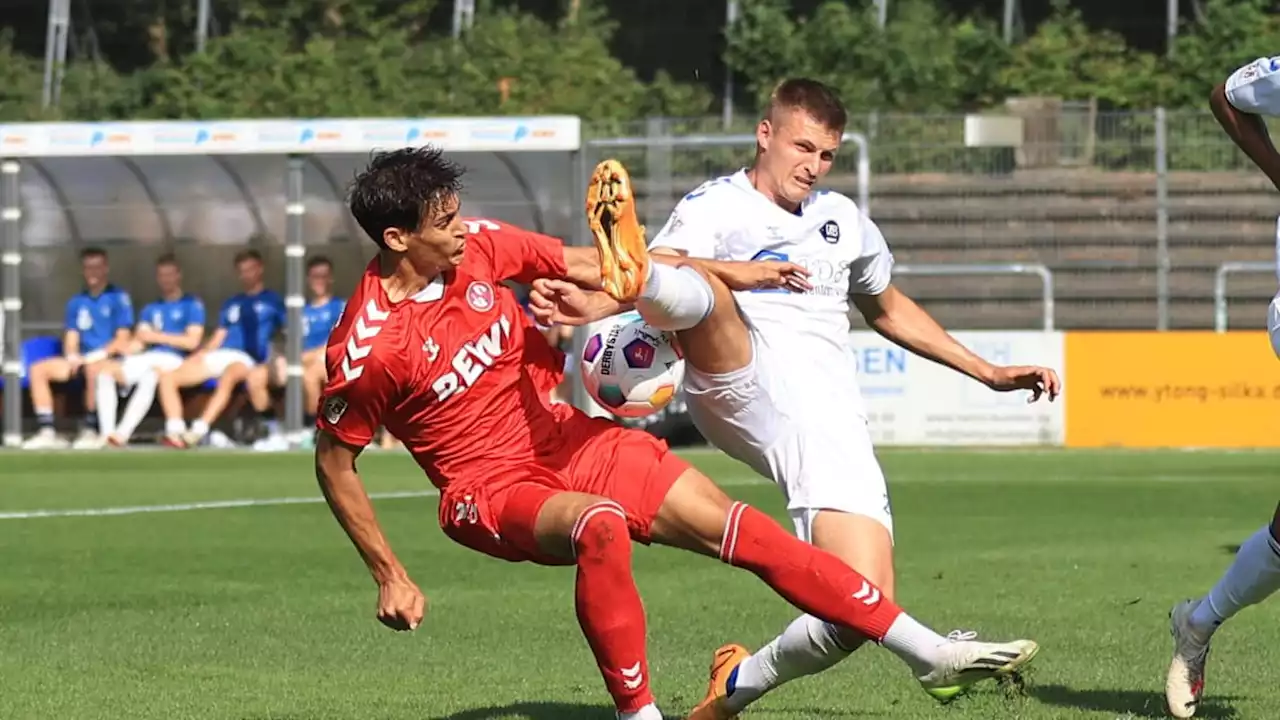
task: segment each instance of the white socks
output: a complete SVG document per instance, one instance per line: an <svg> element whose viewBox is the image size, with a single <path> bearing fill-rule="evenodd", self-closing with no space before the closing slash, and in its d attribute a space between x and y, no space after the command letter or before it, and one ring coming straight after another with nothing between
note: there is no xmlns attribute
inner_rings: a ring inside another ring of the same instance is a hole
<svg viewBox="0 0 1280 720"><path fill-rule="evenodd" d="M809 615L804 615L796 620L777 638L739 665L731 679L730 692L725 701L727 708L734 712L742 712L746 706L777 687L792 680L824 671L850 655L857 647L849 648L841 644L836 628ZM881 644L907 663L918 678L935 670L939 661L939 649L948 643L947 639L903 613L895 620Z"/></svg>
<svg viewBox="0 0 1280 720"><path fill-rule="evenodd" d="M714 295L706 279L691 267L677 267L650 261L648 277L642 293L635 305L645 322L659 330L668 331L677 331L691 329L709 315L714 306Z"/></svg>
<svg viewBox="0 0 1280 720"><path fill-rule="evenodd" d="M126 406L124 413L116 432L121 439L127 442L152 406L158 385L158 375L153 372L148 372L139 379ZM99 406L101 414L103 405L100 398ZM104 433L106 433L104 422Z"/></svg>
<svg viewBox="0 0 1280 720"><path fill-rule="evenodd" d="M198 437L202 438L208 434L210 429L209 425L202 419L197 419L191 423L190 432Z"/></svg>
<svg viewBox="0 0 1280 720"><path fill-rule="evenodd" d="M935 669L939 656L938 649L949 643L947 639L917 621L904 612L892 624L881 644L907 663L917 676L925 675Z"/></svg>
<svg viewBox="0 0 1280 720"><path fill-rule="evenodd" d="M100 437L107 438L115 432L119 397L119 389L115 377L108 373L102 373L97 377L96 394L96 400Z"/></svg>
<svg viewBox="0 0 1280 720"><path fill-rule="evenodd" d="M742 712L748 705L775 688L798 678L819 673L835 665L850 655L852 651L841 644L835 627L810 615L802 615L790 624L780 635L738 666L733 691L726 701L727 708L734 712Z"/></svg>
<svg viewBox="0 0 1280 720"><path fill-rule="evenodd" d="M618 720L664 720L662 713L659 711L656 705L652 703L633 713L617 713Z"/></svg>
<svg viewBox="0 0 1280 720"><path fill-rule="evenodd" d="M166 419L165 424L165 434L169 436L179 436L183 434L188 430L185 421L181 418L177 418L175 419Z"/></svg>
<svg viewBox="0 0 1280 720"><path fill-rule="evenodd" d="M1191 615L1190 622L1195 629L1203 632L1208 636L1222 623L1246 607L1258 603L1280 589L1280 544L1272 537L1269 525L1259 530L1242 544L1233 563Z"/></svg>

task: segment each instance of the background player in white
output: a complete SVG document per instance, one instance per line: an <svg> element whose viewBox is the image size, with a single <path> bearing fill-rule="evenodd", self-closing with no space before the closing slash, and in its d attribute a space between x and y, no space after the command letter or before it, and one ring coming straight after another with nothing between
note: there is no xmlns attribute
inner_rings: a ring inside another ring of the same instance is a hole
<svg viewBox="0 0 1280 720"><path fill-rule="evenodd" d="M1180 602L1171 610L1170 619L1175 648L1166 679L1166 698L1170 713L1179 718L1193 718L1204 689L1206 663L1212 636L1220 625L1244 608L1262 601L1280 589L1280 509L1279 505L1269 525L1263 526L1242 544L1232 565L1205 596ZM1210 104L1214 115L1230 137L1280 190L1280 159L1261 115L1280 115L1280 57L1258 59L1237 70L1211 91ZM1280 357L1280 294L1276 295L1268 310L1268 326L1272 348ZM1280 249L1277 245L1277 275L1280 279Z"/></svg>
<svg viewBox="0 0 1280 720"><path fill-rule="evenodd" d="M782 259L808 268L807 285L797 290L734 293L690 264L674 270L648 262L642 230L636 222L626 173L618 163L602 163L595 185L605 187L604 211L593 218L593 233L602 252L607 297L555 281L537 280L532 300L543 321L581 323L635 306L650 324L676 333L686 359L684 387L692 417L707 440L780 484L798 535L862 571L888 594L893 590L892 522L885 482L872 448L856 377L856 360L848 341L851 303L875 330L904 347L1002 391L1025 389L1055 397L1060 383L1054 371L1040 367L996 367L964 348L891 282L892 256L876 226L844 195L813 190L830 168L841 142L847 113L831 89L815 81L797 78L779 84L757 129L757 156L751 168L706 183L685 197L652 243L650 252L718 260ZM690 719L729 718L781 683L831 667L865 641L850 631L804 615L754 656L733 644L721 649L713 662L711 690ZM637 298L619 292L637 277L647 278ZM943 701L955 694L950 690L930 692ZM613 183L600 183L601 172L613 174Z"/></svg>
<svg viewBox="0 0 1280 720"><path fill-rule="evenodd" d="M98 410L101 433L106 443L113 446L124 446L152 406L161 373L173 371L182 365L185 356L199 347L205 331L205 307L200 299L183 291L181 269L174 255L166 253L156 260L156 282L161 297L145 306L139 315L133 338L133 351L118 360L108 361L98 370L97 383ZM117 408L120 391L133 389L123 415L117 427Z"/></svg>

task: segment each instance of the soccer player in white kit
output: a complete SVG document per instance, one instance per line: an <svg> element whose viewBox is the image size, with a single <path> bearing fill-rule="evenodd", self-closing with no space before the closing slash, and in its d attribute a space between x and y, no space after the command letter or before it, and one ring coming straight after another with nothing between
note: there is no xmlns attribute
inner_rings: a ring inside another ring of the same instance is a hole
<svg viewBox="0 0 1280 720"><path fill-rule="evenodd" d="M793 78L778 86L756 131L757 155L752 168L705 183L685 197L650 245L649 253L721 261L782 260L807 268L808 276L787 290L734 294L692 262L682 267L647 262L642 229L636 223L625 169L610 160L598 167L588 197L589 220L602 254L605 293L588 293L558 281L536 280L531 305L542 321L582 324L635 306L650 325L676 333L686 361L684 387L691 416L709 442L779 484L798 535L857 568L889 595L893 592L892 518L885 480L874 453L856 377L856 360L849 341L851 303L878 332L920 355L953 368L998 390L1031 389L1034 398L1057 395L1060 383L1055 372L1043 367L996 367L964 348L891 283L892 256L878 228L851 200L835 192L814 192L814 186L829 171L843 134L847 113L832 91L817 81ZM765 693L790 680L825 670L863 644L865 638L805 615L754 655L733 644L716 651L709 692L689 720L732 718ZM988 644L953 638L978 649L964 661L974 681L1010 672L1034 656L1035 643ZM944 702L964 688L934 688L922 677L926 690Z"/></svg>
<svg viewBox="0 0 1280 720"><path fill-rule="evenodd" d="M1233 563L1205 596L1180 602L1171 611L1170 620L1175 649L1166 679L1166 698L1169 710L1174 717L1189 718L1194 716L1204 689L1206 664L1212 636L1221 624L1244 608L1259 603L1280 589L1280 509L1278 505L1270 523L1257 531L1242 544ZM1211 91L1210 102L1214 115L1232 139L1280 190L1280 158L1262 119L1262 115L1280 115L1280 57L1258 59L1238 69ZM1272 348L1280 358L1280 294L1276 295L1268 310L1268 327ZM1280 280L1280 248L1277 244L1277 275Z"/></svg>

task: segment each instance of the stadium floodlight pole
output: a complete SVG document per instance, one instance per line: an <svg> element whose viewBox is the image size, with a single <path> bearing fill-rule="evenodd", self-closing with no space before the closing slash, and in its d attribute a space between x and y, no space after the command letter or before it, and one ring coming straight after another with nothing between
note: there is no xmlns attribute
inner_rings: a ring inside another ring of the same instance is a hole
<svg viewBox="0 0 1280 720"><path fill-rule="evenodd" d="M1167 56L1172 57L1174 53L1175 40L1177 35L1178 28L1179 0L1168 0L1167 5L1167 24L1166 28L1167 38L1166 52Z"/></svg>
<svg viewBox="0 0 1280 720"><path fill-rule="evenodd" d="M0 345L0 356L3 360L4 393L3 412L3 446L19 447L22 439L21 420L23 393L20 382L22 337L20 315L21 308L20 279L21 248L20 225L21 215L19 181L20 163L3 158L0 162L0 264L0 287L3 291L3 334Z"/></svg>
<svg viewBox="0 0 1280 720"><path fill-rule="evenodd" d="M1003 8L1003 22L1002 26L1003 34L1003 39L1006 44L1012 44L1014 24L1017 0L1005 0Z"/></svg>
<svg viewBox="0 0 1280 720"><path fill-rule="evenodd" d="M464 29L470 29L474 23L475 5L475 0L454 0L453 11L453 18L452 35L455 39L459 37Z"/></svg>
<svg viewBox="0 0 1280 720"><path fill-rule="evenodd" d="M875 0L877 11L877 18L878 26L881 30L886 26L887 20L887 16L888 0Z"/></svg>
<svg viewBox="0 0 1280 720"><path fill-rule="evenodd" d="M211 11L210 6L210 0L198 0L198 4L196 32L196 49L198 53L203 53L207 42Z"/></svg>
<svg viewBox="0 0 1280 720"><path fill-rule="evenodd" d="M306 210L303 200L304 158L300 155L290 155L288 159L286 210L286 239L285 256L286 288L285 304L287 308L285 425L287 437L295 437L302 428L303 393L302 383L303 369L301 364L302 344L302 310L305 303L304 288L304 259L305 253L303 220Z"/></svg>
<svg viewBox="0 0 1280 720"><path fill-rule="evenodd" d="M726 61L725 66L725 74L722 118L724 127L727 131L732 125L734 113L733 101L734 89L734 81L732 69ZM739 0L727 0L725 34L727 38L738 17L739 11Z"/></svg>
<svg viewBox="0 0 1280 720"><path fill-rule="evenodd" d="M64 75L67 49L67 39L70 21L70 0L50 0L49 5L42 98L42 106L46 108L59 105L61 84Z"/></svg>
<svg viewBox="0 0 1280 720"><path fill-rule="evenodd" d="M1169 278L1170 268L1168 227L1169 215L1167 114L1165 108L1159 106L1155 112L1155 158L1156 180L1156 241L1157 245L1156 254L1157 330L1166 332L1169 328Z"/></svg>

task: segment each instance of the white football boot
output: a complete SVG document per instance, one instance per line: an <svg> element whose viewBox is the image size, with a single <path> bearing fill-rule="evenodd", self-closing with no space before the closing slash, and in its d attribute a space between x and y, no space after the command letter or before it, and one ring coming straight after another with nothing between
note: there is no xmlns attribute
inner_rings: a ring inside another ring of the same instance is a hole
<svg viewBox="0 0 1280 720"><path fill-rule="evenodd" d="M103 448L104 441L97 432L89 429L83 429L77 436L71 445L72 449L79 450L91 450Z"/></svg>
<svg viewBox="0 0 1280 720"><path fill-rule="evenodd" d="M52 428L42 428L24 442L21 447L25 450L46 450L65 449L69 447L68 441L64 438L57 434L56 430Z"/></svg>
<svg viewBox="0 0 1280 720"><path fill-rule="evenodd" d="M1033 659L1039 650L1038 644L1030 640L1017 640L1005 643L991 643L977 641L975 632L956 630L947 635L950 642L939 648L940 660L932 671L917 678L927 693L943 704L950 701L974 684L985 680L1013 675Z"/></svg>
<svg viewBox="0 0 1280 720"><path fill-rule="evenodd" d="M1191 615L1201 601L1195 600L1185 600L1175 605L1170 613L1170 627L1175 646L1166 681L1166 699L1169 711L1175 718L1190 718L1194 716L1205 686L1205 668L1210 648L1210 635L1195 629L1190 622Z"/></svg>

